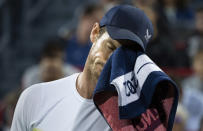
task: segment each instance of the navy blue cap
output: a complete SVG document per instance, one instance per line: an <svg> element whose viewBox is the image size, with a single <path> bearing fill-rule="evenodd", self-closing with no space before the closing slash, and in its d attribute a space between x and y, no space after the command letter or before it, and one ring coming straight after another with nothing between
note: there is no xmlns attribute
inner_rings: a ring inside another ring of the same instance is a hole
<svg viewBox="0 0 203 131"><path fill-rule="evenodd" d="M151 22L148 17L147 17L143 11L133 6L127 5L119 5L110 9L101 20L100 23L100 27L101 27L105 26L107 30L108 33L112 39L119 40L125 39L133 41L139 44L142 48L145 51L147 44L150 40L152 38L153 32L153 27Z"/></svg>

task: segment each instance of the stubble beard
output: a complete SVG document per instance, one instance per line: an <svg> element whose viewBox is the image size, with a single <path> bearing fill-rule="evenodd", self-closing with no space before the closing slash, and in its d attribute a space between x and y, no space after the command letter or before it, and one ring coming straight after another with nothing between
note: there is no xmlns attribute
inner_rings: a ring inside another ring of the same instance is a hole
<svg viewBox="0 0 203 131"><path fill-rule="evenodd" d="M101 73L101 70L98 68L101 68L97 66L99 65L94 64L92 68L92 74L95 81L97 82Z"/></svg>
<svg viewBox="0 0 203 131"><path fill-rule="evenodd" d="M91 67L91 74L94 81L95 82L97 83L102 71L104 67L104 65L96 64L98 63L93 63Z"/></svg>

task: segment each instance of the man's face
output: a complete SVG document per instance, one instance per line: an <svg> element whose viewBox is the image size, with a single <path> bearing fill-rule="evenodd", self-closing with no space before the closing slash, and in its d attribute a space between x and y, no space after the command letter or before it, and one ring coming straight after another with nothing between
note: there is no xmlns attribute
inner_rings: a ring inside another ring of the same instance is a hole
<svg viewBox="0 0 203 131"><path fill-rule="evenodd" d="M56 80L62 77L63 77L64 73L63 75L63 61L62 57L55 57L51 58L48 57L44 58L43 58L40 63L41 71L41 77L42 81L46 82Z"/></svg>
<svg viewBox="0 0 203 131"><path fill-rule="evenodd" d="M118 41L111 39L107 32L106 32L101 36L99 37L93 45L91 49L89 57L90 61L90 67L92 74L98 78L105 64L115 49L117 49L120 45L120 43Z"/></svg>
<svg viewBox="0 0 203 131"><path fill-rule="evenodd" d="M203 79L203 53L201 54L196 58L194 60L193 67L196 74L202 79Z"/></svg>
<svg viewBox="0 0 203 131"><path fill-rule="evenodd" d="M203 12L200 12L196 13L196 28L199 32L203 33Z"/></svg>

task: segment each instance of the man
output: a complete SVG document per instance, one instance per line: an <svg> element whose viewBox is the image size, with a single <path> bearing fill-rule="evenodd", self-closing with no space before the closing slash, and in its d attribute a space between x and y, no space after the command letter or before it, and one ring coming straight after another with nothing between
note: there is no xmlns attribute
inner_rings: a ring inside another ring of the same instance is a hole
<svg viewBox="0 0 203 131"><path fill-rule="evenodd" d="M107 123L97 110L92 100L93 92L96 85L99 77L104 65L115 49L119 47L122 43L114 39L122 39L134 41L135 44L139 44L143 50L146 46L146 44L152 35L152 28L151 23L144 13L140 10L134 7L125 5L121 6L117 6L108 11L101 21L99 25L99 23L95 23L93 27L90 35L90 39L93 44L89 53L83 72L56 81L34 85L23 92L17 104L12 124L11 131L104 131L111 130ZM123 18L124 17L129 18L128 20L120 19L121 14ZM119 33L122 37L118 36ZM138 22L135 25L134 22ZM140 24L138 27L138 23Z"/></svg>
<svg viewBox="0 0 203 131"><path fill-rule="evenodd" d="M188 46L187 44L188 50L187 48L187 53L190 58L190 62L192 63L192 59L198 51L199 49L203 49L203 43L202 45L203 41L203 6L200 6L200 7L196 9L195 16L195 27L194 31L191 36L188 36L188 44L187 42Z"/></svg>
<svg viewBox="0 0 203 131"><path fill-rule="evenodd" d="M193 66L192 67L194 71L194 74L191 76L182 81L183 93L183 105L187 110L188 114L188 118L186 122L186 130L199 130L201 125L200 124L201 120L203 116L203 77L203 50L199 49L199 51L194 55L193 62Z"/></svg>

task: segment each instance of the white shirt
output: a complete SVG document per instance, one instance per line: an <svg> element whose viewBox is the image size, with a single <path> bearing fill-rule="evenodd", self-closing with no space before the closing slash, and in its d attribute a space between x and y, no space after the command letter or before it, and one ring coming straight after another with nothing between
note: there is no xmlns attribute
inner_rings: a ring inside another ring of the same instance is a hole
<svg viewBox="0 0 203 131"><path fill-rule="evenodd" d="M18 101L15 111L13 121L11 128L11 131L107 131L111 130L107 123L96 108L92 100L81 97L78 93L76 89L76 80L79 74L75 74L68 77L58 80L46 83L37 84L31 87L26 89L21 95Z"/></svg>

